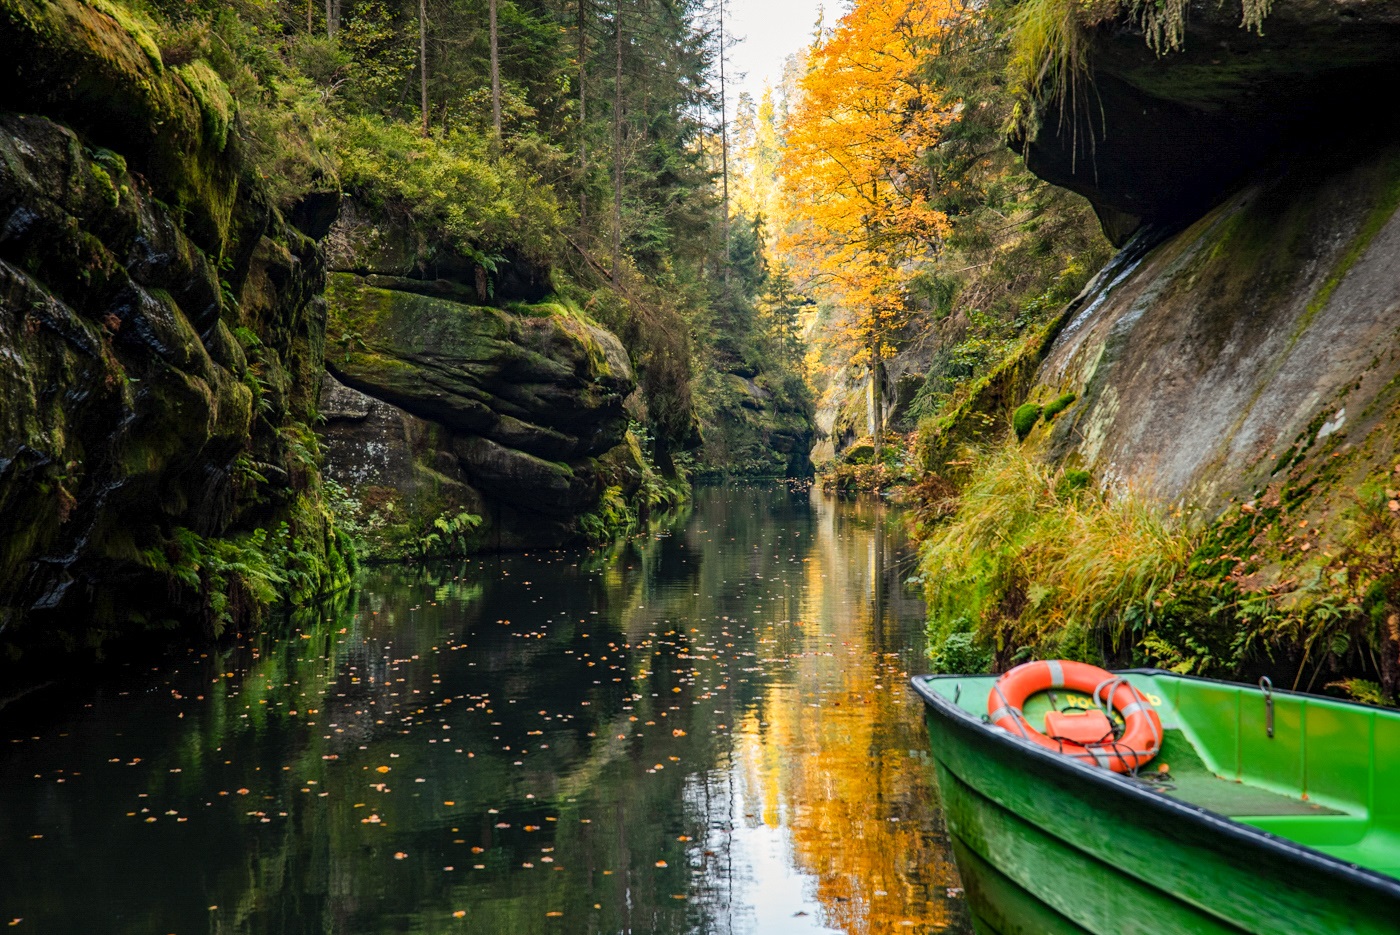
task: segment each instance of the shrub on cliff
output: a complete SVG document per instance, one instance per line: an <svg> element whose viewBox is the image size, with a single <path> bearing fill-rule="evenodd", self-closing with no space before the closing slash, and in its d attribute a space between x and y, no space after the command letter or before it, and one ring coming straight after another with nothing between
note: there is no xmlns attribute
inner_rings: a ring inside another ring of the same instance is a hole
<svg viewBox="0 0 1400 935"><path fill-rule="evenodd" d="M340 133L339 151L342 181L376 207L406 212L415 223L439 235L452 247L470 258L512 247L538 260L553 255L562 221L558 201L550 187L542 182L524 161L507 152L493 159L486 135L467 129L442 130L426 137L408 125L374 116L358 116L345 121Z"/></svg>

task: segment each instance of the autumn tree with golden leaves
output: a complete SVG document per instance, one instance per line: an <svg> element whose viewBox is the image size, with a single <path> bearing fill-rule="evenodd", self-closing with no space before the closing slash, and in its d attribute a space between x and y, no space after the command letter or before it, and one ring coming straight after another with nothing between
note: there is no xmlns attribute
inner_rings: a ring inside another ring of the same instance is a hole
<svg viewBox="0 0 1400 935"><path fill-rule="evenodd" d="M786 132L782 174L786 215L778 246L808 289L826 299L837 312L830 335L841 358L870 375L877 449L883 426L879 387L883 362L896 354L895 337L906 324L910 308L904 288L914 262L935 253L948 229L947 217L930 204L933 178L927 167L928 157L950 119L950 105L925 78L920 63L936 41L948 12L946 1L857 0L849 12L813 45Z"/></svg>

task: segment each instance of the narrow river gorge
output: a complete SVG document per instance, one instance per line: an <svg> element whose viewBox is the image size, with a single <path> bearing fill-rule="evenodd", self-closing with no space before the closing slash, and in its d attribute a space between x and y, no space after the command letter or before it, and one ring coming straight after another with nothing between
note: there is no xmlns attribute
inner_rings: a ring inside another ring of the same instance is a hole
<svg viewBox="0 0 1400 935"><path fill-rule="evenodd" d="M0 780L4 914L32 931L129 933L628 932L969 932L967 913L937 804L920 707L906 676L924 666L924 606L907 583L911 560L898 515L879 503L837 501L798 485L702 487L688 515L606 553L544 552L372 570L342 607L298 618L252 641L107 675L91 687L54 686L4 710Z"/></svg>

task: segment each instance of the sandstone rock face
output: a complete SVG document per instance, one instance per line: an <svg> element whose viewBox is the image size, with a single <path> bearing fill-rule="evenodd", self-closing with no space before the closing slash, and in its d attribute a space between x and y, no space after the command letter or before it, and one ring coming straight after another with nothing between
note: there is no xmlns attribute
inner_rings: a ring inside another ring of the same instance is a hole
<svg viewBox="0 0 1400 935"><path fill-rule="evenodd" d="M36 651L98 646L110 637L173 619L187 624L205 619L199 595L185 593L152 566L177 529L210 539L286 522L311 524L295 532L322 557L335 550L315 498L316 466L307 448L324 347L323 271L316 244L284 220L244 170L235 129L214 95L225 93L217 77L164 67L152 42L99 9L70 0L16 1L0 9L0 170L0 531L0 647L11 659Z"/></svg>
<svg viewBox="0 0 1400 935"><path fill-rule="evenodd" d="M1232 498L1247 500L1297 469L1335 481L1358 478L1395 457L1400 404L1400 145L1385 145L1343 155L1292 159L1145 254L1132 248L1089 289L1042 363L1031 399L1043 403L1069 391L1079 399L1051 425L1036 429L1052 456L1089 468L1101 482L1214 512Z"/></svg>
<svg viewBox="0 0 1400 935"><path fill-rule="evenodd" d="M371 399L370 415L360 420L328 413L328 472L364 501L370 488L407 490L407 501L394 507L402 515L413 514L419 526L433 522L435 511L468 510L488 520L471 538L472 548L517 548L561 545L579 539L578 517L597 508L605 488L618 480L600 475L597 458L625 444L629 419L622 404L635 387L626 351L614 335L560 305L517 305L508 310L478 304L474 286L379 273L334 272L330 276L327 369L336 382ZM386 251L379 246L339 260L362 269L373 266ZM371 455L355 451L358 445L390 449L376 468L367 466ZM432 495L424 497L424 475L432 474Z"/></svg>
<svg viewBox="0 0 1400 935"><path fill-rule="evenodd" d="M1142 221L1176 224L1199 216L1273 154L1311 140L1329 146L1338 138L1394 121L1393 89L1400 83L1400 5L1372 0L1275 0L1259 32L1242 28L1241 0L1195 0L1188 4L1183 48L1159 56L1148 47L1141 30L1120 20L1092 30L1091 75L1081 83L1061 118L1061 101L1048 101L1040 127L1029 142L1013 141L1037 175L1086 195L1097 208L1110 239L1121 246Z"/></svg>
<svg viewBox="0 0 1400 935"><path fill-rule="evenodd" d="M415 227L406 216L368 206L352 197L342 201L325 242L328 267L333 270L368 275L374 274L411 279L427 284L458 284L456 290L468 303L480 305L511 302L539 302L552 292L548 270L508 249L488 268L433 239L429 232Z"/></svg>
<svg viewBox="0 0 1400 935"><path fill-rule="evenodd" d="M812 473L811 453L815 435L813 407L805 388L799 382L778 371L739 373L733 371L719 374L720 386L713 396L713 425L707 429L701 454L705 462L725 472L770 477L807 477Z"/></svg>

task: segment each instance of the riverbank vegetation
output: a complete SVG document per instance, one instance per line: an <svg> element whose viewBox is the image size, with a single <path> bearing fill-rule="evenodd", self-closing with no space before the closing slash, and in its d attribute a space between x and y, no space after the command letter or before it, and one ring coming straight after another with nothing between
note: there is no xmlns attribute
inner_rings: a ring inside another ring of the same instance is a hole
<svg viewBox="0 0 1400 935"><path fill-rule="evenodd" d="M1336 478L1295 479L1209 519L1172 509L1132 490L1104 491L1086 471L1054 466L1014 441L972 456L976 465L960 491L924 501L920 574L929 601L931 644L951 646L934 660L948 671L968 667L1000 671L1029 658L1067 658L1125 666L1158 666L1184 673L1227 679L1286 667L1294 690L1330 688L1364 701L1395 703L1400 643L1400 510L1395 472L1367 479L1352 491L1331 521L1320 526L1308 507Z"/></svg>

